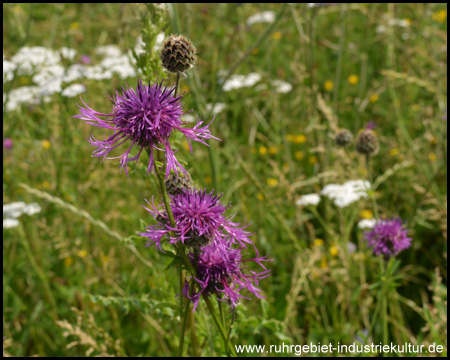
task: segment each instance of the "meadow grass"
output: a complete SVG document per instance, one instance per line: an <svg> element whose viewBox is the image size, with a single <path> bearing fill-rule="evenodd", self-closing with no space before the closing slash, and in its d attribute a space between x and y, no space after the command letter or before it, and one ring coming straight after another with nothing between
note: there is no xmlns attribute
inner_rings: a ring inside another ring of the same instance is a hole
<svg viewBox="0 0 450 360"><path fill-rule="evenodd" d="M183 140L173 139L197 187L223 192L223 204L231 203L238 222L248 221L261 253L270 254L272 275L260 283L266 299L243 300L234 314L226 310L227 320L235 316L230 338L234 344L263 345L353 342L357 336L372 344L384 341L380 292L386 280L379 271L379 260L367 247L357 221L379 215L406 219L413 246L395 258L395 270L387 287L387 338L392 343L433 344L447 345L447 124L447 33L446 4L347 4L310 8L306 4L294 5L245 4L181 4L169 6L165 34L180 33L192 40L198 51L198 63L180 83L185 108L209 123L213 116L206 104L226 104L211 125L211 133L223 141L209 141L210 149L195 143L192 155ZM137 234L156 221L141 206L154 195L158 201L158 186L153 176L146 176L146 159L141 159L128 178L113 160L102 162L90 157L93 150L86 139L93 132L102 139L102 132L71 116L78 114L79 99L55 94L46 102L25 104L12 111L3 110L3 138L12 138L13 148L3 150L3 204L19 201L38 202L43 210L34 216L22 216L18 227L3 230L3 331L7 356L74 356L97 355L134 356L168 356L177 353L179 329L178 278L174 269L166 269L170 261ZM3 4L3 54L8 60L23 46L42 46L55 50L68 46L78 53L66 66L88 55L94 65L102 59L94 50L102 45L117 44L124 52L133 48L142 30L141 17L146 8L135 4ZM371 177L372 196L340 209L324 197L316 209L294 204L301 195L320 192L324 185ZM381 150L370 159L370 171L354 147L337 148L333 139L339 128L347 128L356 135L370 120L375 122ZM79 80L87 89L80 97L97 111L110 112L112 93L126 83L135 88L136 78L114 78L105 80ZM204 303L196 311L196 327L202 355L225 355L225 350ZM262 79L254 86L224 92L219 81L231 68L235 74L259 73ZM33 84L31 76L17 74L3 85L4 103L10 90ZM276 23L245 24L249 16L268 9L281 16ZM288 93L277 92L273 80L283 80L293 86ZM165 86L175 83L175 76L166 74ZM186 337L186 352L191 355L191 338ZM356 244L356 251L349 251L348 242ZM364 330L370 330L369 339L363 337Z"/></svg>

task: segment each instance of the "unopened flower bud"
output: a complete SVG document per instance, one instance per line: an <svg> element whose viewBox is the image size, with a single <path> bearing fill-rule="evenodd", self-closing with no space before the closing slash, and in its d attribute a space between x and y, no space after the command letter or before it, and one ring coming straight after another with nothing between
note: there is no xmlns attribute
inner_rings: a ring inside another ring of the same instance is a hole
<svg viewBox="0 0 450 360"><path fill-rule="evenodd" d="M371 155L376 153L379 149L379 145L378 140L376 135L373 130L367 129L366 129L359 134L356 140L356 149L360 154L367 155Z"/></svg>
<svg viewBox="0 0 450 360"><path fill-rule="evenodd" d="M190 40L180 35L171 35L165 41L161 50L160 57L164 67L170 72L177 73L183 72L193 66L196 60L196 49Z"/></svg>
<svg viewBox="0 0 450 360"><path fill-rule="evenodd" d="M353 135L350 131L346 129L341 129L336 136L335 140L337 145L341 147L345 147L349 145L353 140Z"/></svg>
<svg viewBox="0 0 450 360"><path fill-rule="evenodd" d="M165 182L166 188L169 195L178 195L182 193L187 190L191 190L193 186L191 176L187 173L183 173L182 171L178 171L178 175L171 173Z"/></svg>

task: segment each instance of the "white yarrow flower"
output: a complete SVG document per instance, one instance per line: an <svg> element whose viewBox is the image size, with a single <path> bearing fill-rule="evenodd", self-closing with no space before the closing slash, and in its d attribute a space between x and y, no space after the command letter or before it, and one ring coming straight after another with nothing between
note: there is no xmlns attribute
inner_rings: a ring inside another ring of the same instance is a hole
<svg viewBox="0 0 450 360"><path fill-rule="evenodd" d="M7 218L15 218L21 216L24 211L25 211L26 205L24 202L15 202L7 204L3 204L3 216Z"/></svg>
<svg viewBox="0 0 450 360"><path fill-rule="evenodd" d="M322 195L326 196L333 201L336 206L343 208L359 200L368 196L366 191L370 189L370 184L368 181L360 180L351 180L341 185L335 184L329 184L324 187L321 192Z"/></svg>
<svg viewBox="0 0 450 360"><path fill-rule="evenodd" d="M363 219L358 222L358 228L363 229L370 229L374 228L377 222L376 219Z"/></svg>
<svg viewBox="0 0 450 360"><path fill-rule="evenodd" d="M86 91L86 89L84 85L80 84L72 84L64 89L61 94L66 97L74 97Z"/></svg>
<svg viewBox="0 0 450 360"><path fill-rule="evenodd" d="M259 23L273 23L275 20L275 13L272 11L262 11L264 12L257 13L251 16L247 19L247 25L251 26L251 25Z"/></svg>
<svg viewBox="0 0 450 360"><path fill-rule="evenodd" d="M41 212L41 208L39 204L35 203L31 203L25 206L24 213L31 216L32 215L34 215L40 212Z"/></svg>
<svg viewBox="0 0 450 360"><path fill-rule="evenodd" d="M7 219L3 219L3 228L6 229L17 227L19 225L19 221L17 219L13 218L5 218Z"/></svg>
<svg viewBox="0 0 450 360"><path fill-rule="evenodd" d="M303 195L301 198L296 201L296 205L300 206L317 205L320 201L320 196L317 194L306 194L308 195Z"/></svg>

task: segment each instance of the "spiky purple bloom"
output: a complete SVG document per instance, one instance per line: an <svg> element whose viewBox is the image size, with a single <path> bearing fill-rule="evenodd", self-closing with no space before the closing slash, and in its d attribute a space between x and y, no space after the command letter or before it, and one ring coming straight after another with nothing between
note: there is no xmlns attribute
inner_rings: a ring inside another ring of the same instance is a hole
<svg viewBox="0 0 450 360"><path fill-rule="evenodd" d="M161 238L172 230L176 237L169 240L172 244L180 241L191 247L191 242L192 238L203 238L204 242L201 246L213 241L220 241L228 237L231 242L245 247L245 244L253 244L249 237L252 234L244 229L250 224L243 225L231 221L233 216L226 217L227 207L223 206L220 202L222 195L214 195L213 191L209 193L204 190L199 190L193 189L171 197L171 201L170 205L172 210L176 226L174 228L170 226L169 220L167 214L163 211L158 210L154 203L146 201L149 207L143 207L147 210L155 217L159 224L150 226L141 235L148 238L147 246L154 244L161 250Z"/></svg>
<svg viewBox="0 0 450 360"><path fill-rule="evenodd" d="M6 150L11 150L13 146L13 142L12 139L8 138L5 138L4 141L3 145Z"/></svg>
<svg viewBox="0 0 450 360"><path fill-rule="evenodd" d="M407 231L403 226L403 221L399 218L394 219L379 220L372 230L363 232L369 247L373 247L374 254L379 255L383 254L387 256L397 255L401 251L410 247L412 238L407 236Z"/></svg>
<svg viewBox="0 0 450 360"><path fill-rule="evenodd" d="M79 106L81 114L74 117L84 120L91 125L115 131L106 140L97 140L92 134L89 141L96 149L92 156L107 159L120 159L121 172L124 166L128 176L128 162L137 161L145 148L149 153L149 161L147 173L154 171L154 155L153 150L157 149L165 152L166 170L166 179L172 168L177 175L177 166L186 173L186 171L177 160L169 140L173 131L177 130L184 134L187 138L192 153L191 139L209 146L204 140L211 138L218 139L212 136L208 128L210 124L202 127L203 122L198 119L194 128L187 128L181 127L187 123L182 121L183 109L181 101L182 96L173 97L175 86L170 89L162 86L162 81L151 86L146 86L139 80L136 90L127 86L122 88L122 95L116 90L115 97L110 99L113 103L112 113L100 113L92 109L82 100L83 104L86 108ZM116 157L106 157L110 152L128 141L132 142L124 153ZM139 153L131 158L130 153L135 144L139 149ZM107 117L103 121L100 117ZM164 148L160 149L161 143Z"/></svg>
<svg viewBox="0 0 450 360"><path fill-rule="evenodd" d="M371 121L368 122L366 126L366 130L371 130L375 128L376 128L376 126L375 122L371 120Z"/></svg>
<svg viewBox="0 0 450 360"><path fill-rule="evenodd" d="M269 276L271 271L266 269L262 262L272 260L267 258L267 256L261 257L255 246L256 256L257 257L243 261L241 252L244 248L230 249L232 242L225 240L219 242L215 242L203 248L198 258L196 276L190 279L191 282L195 280L197 285L193 293L189 295L189 283L187 280L183 291L184 296L192 300L195 310L202 294L210 295L213 294L222 294L217 300L229 302L232 307L236 307L240 298L250 299L240 293L244 288L259 298L265 298L260 294L261 290L257 287L260 280ZM258 273L253 271L245 271L246 267L241 264L252 261L261 266L264 270ZM190 258L195 267L194 255L191 252Z"/></svg>

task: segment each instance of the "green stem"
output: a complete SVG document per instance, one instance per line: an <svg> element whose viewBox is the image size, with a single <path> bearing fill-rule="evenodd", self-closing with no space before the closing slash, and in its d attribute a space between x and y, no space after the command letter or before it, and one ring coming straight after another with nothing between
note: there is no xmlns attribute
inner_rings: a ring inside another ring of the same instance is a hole
<svg viewBox="0 0 450 360"><path fill-rule="evenodd" d="M381 290L382 310L383 333L383 344L388 344L388 333L387 312L387 298L386 289L387 277L391 260L389 263L387 267L385 269L385 263L383 257L380 256L380 268L381 274L384 274L382 278L383 282Z"/></svg>
<svg viewBox="0 0 450 360"><path fill-rule="evenodd" d="M181 77L180 73L176 73L176 82L174 94L174 97L177 97L180 81Z"/></svg>
<svg viewBox="0 0 450 360"><path fill-rule="evenodd" d="M233 356L237 357L237 354L234 348L227 338L227 335L224 328L216 315L212 305L207 295L203 294L203 298L215 322L224 341L225 346L228 347L228 348L230 352Z"/></svg>
<svg viewBox="0 0 450 360"><path fill-rule="evenodd" d="M28 260L34 269L43 285L44 292L51 307L51 314L54 321L58 321L57 308L58 308L54 297L51 290L49 283L45 274L39 265L34 255L22 226L20 226L19 229L20 234L20 238L25 249L25 252L28 258Z"/></svg>

